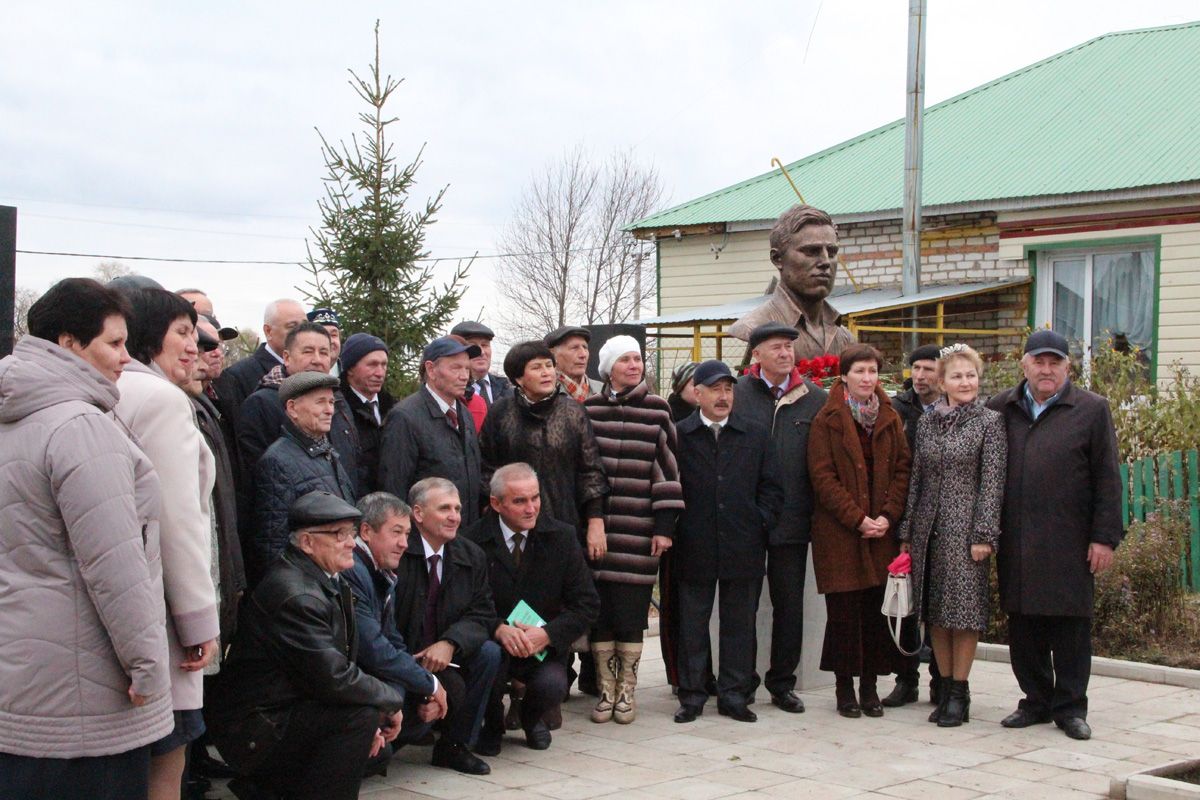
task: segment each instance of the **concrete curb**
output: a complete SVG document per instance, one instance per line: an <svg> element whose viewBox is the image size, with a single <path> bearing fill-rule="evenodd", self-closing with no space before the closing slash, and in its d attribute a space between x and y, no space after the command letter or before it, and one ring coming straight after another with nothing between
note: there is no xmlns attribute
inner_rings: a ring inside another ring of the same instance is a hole
<svg viewBox="0 0 1200 800"><path fill-rule="evenodd" d="M1200 671L1094 656L1092 660L1092 674L1108 677L1175 686L1192 689L1200 689ZM976 660L1010 663L1009 649L1007 645L986 643L979 643Z"/></svg>

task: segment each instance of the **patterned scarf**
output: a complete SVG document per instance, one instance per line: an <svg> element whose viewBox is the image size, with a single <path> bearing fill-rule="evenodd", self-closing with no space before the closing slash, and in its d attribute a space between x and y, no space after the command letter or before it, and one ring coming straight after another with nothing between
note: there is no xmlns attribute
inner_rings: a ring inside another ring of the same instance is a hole
<svg viewBox="0 0 1200 800"><path fill-rule="evenodd" d="M877 395L872 394L866 402L861 402L854 398L847 388L844 397L847 405L853 418L867 433L871 435L876 422L880 408L880 403Z"/></svg>
<svg viewBox="0 0 1200 800"><path fill-rule="evenodd" d="M591 388L586 375L578 385L564 373L559 372L558 379L564 388L567 394L579 403L583 403L591 395Z"/></svg>

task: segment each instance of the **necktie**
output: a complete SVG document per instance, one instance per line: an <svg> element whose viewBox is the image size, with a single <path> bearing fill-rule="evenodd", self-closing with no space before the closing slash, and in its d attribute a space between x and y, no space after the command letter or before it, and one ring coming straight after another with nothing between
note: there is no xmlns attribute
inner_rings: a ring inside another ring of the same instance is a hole
<svg viewBox="0 0 1200 800"><path fill-rule="evenodd" d="M457 431L459 428L459 422L458 415L455 409L453 407L446 409L445 416L450 427Z"/></svg>
<svg viewBox="0 0 1200 800"><path fill-rule="evenodd" d="M772 389L772 393L775 399L777 400L783 395L784 391L782 387L778 386L774 386Z"/></svg>
<svg viewBox="0 0 1200 800"><path fill-rule="evenodd" d="M526 534L518 532L513 534L512 541L512 554L516 567L520 569L523 553L523 542Z"/></svg>
<svg viewBox="0 0 1200 800"><path fill-rule="evenodd" d="M721 433L722 426L718 423L713 422L708 426L712 432L715 441L719 441Z"/></svg>
<svg viewBox="0 0 1200 800"><path fill-rule="evenodd" d="M378 400L373 398L368 404L372 414L377 424L381 423Z"/></svg>
<svg viewBox="0 0 1200 800"><path fill-rule="evenodd" d="M493 399L488 388L487 381L481 380L477 384L477 393L484 397L489 405L492 403Z"/></svg>
<svg viewBox="0 0 1200 800"><path fill-rule="evenodd" d="M436 642L436 610L441 581L438 575L437 567L441 556L436 554L428 557L429 570L428 575L428 587L424 612L423 629L424 645L428 646Z"/></svg>

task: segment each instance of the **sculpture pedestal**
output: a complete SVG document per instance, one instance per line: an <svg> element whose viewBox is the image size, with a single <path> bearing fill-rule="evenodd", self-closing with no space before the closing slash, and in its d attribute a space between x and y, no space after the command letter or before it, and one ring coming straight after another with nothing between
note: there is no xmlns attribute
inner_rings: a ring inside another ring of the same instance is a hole
<svg viewBox="0 0 1200 800"><path fill-rule="evenodd" d="M798 670L796 690L809 691L834 684L833 673L819 671L827 615L824 599L817 592L810 546L808 557L804 598L804 632L800 666ZM770 650L773 607L771 603L767 583L765 578L756 620L757 640L756 666L760 676L765 675L770 663ZM710 625L714 670L718 668L719 609L716 604Z"/></svg>

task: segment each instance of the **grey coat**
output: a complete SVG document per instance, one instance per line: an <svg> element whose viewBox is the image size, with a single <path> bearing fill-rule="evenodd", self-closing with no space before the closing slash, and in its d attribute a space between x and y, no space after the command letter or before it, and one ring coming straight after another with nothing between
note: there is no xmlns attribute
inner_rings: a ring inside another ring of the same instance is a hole
<svg viewBox="0 0 1200 800"><path fill-rule="evenodd" d="M0 752L38 758L80 758L122 753L156 741L172 731L173 724L159 531L159 481L149 460L110 417L119 395L116 386L84 361L49 341L26 335L0 364L0 589ZM131 686L148 701L135 709L126 692Z"/></svg>
<svg viewBox="0 0 1200 800"><path fill-rule="evenodd" d="M921 618L931 624L957 630L986 630L989 618L989 559L977 562L971 558L971 545L984 544L997 548L1005 478L1007 444L1003 417L978 403L943 414L939 408L919 417L906 510L897 537L911 543L913 591Z"/></svg>
<svg viewBox="0 0 1200 800"><path fill-rule="evenodd" d="M462 508L462 526L469 525L478 519L483 497L479 440L470 413L460 399L454 402L460 424L457 432L452 428L428 389L423 385L418 391L396 404L384 421L379 460L378 484L380 489L407 501L409 491L414 484L427 477L440 477L452 481L458 489Z"/></svg>

